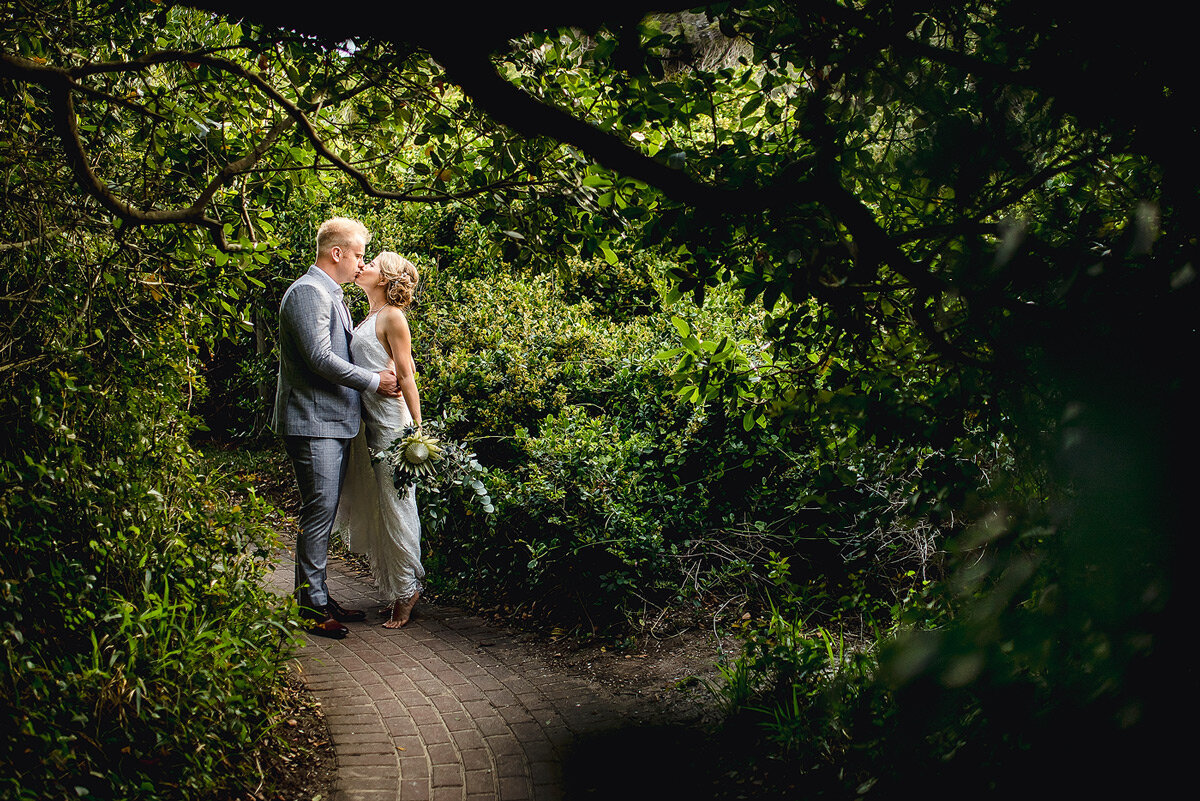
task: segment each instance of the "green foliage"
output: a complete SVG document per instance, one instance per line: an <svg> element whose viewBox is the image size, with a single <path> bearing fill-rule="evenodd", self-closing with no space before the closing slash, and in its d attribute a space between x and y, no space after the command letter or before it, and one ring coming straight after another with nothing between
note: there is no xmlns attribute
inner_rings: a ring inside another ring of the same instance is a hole
<svg viewBox="0 0 1200 801"><path fill-rule="evenodd" d="M527 455L527 462L509 475L516 479L499 512L515 534L513 544L526 551L522 580L536 598L549 593L562 599L553 606L571 603L581 608L594 628L622 621L642 594L654 595L658 585L670 577L662 531L648 496L653 489L640 465L645 455L653 452L646 434L619 430L611 419L590 416L586 407L569 405L542 421L539 437L518 436L518 445Z"/></svg>
<svg viewBox="0 0 1200 801"><path fill-rule="evenodd" d="M4 520L51 583L48 618L77 633L123 598L169 609L158 575L183 576L164 544L202 522L182 447L202 355L214 353L214 400L241 404L207 416L215 429L261 432L263 420L229 422L263 405L278 295L309 259L314 222L336 210L366 218L381 245L417 255L427 281L413 323L423 394L492 468L500 501L495 517L451 513L432 543L431 571L465 595L552 607L546 614L604 629L655 603L745 601L752 618L775 593L770 623L747 625L749 653L731 672L738 698L767 691L769 732L816 765L862 756L860 791L944 775L938 789L1028 790L1058 742L1081 742L1100 763L1154 754L1175 721L1161 688L1186 681L1172 611L1184 585L1193 383L1184 367L1194 347L1197 179L1186 29L1150 12L1123 21L1027 2L803 5L747 0L684 14L553 31L517 13L515 27L443 38L429 26L364 24L351 45L328 43L322 18L263 11L275 28L152 3L9 5L0 63L6 259L0 377L5 388ZM903 634L881 652L876 684L840 649L785 622L799 619ZM10 554L3 579L21 592L28 565ZM378 197L441 205L382 209ZM849 731L852 747L828 735L827 723Z"/></svg>
<svg viewBox="0 0 1200 801"><path fill-rule="evenodd" d="M115 227L99 202L80 192L53 125L53 95L43 87L14 82L6 72L1 97L0 167L7 188L0 206L5 232L0 335L0 531L7 546L0 558L0 715L12 723L0 733L1 795L13 798L192 798L229 790L252 780L255 750L269 742L289 631L285 610L262 586L262 558L275 540L263 519L264 505L235 479L211 470L189 443L203 386L200 355L223 337L245 329L266 253L247 236L224 233L245 250L230 257L192 229ZM222 149L221 133L201 116L186 125L84 105L76 122L114 190L132 192L137 203L186 206L203 168ZM3 16L6 46L37 64L57 59L66 48L83 58L106 58L153 32L149 17L161 9L134 5L117 25L95 26L97 8L9 6ZM172 67L137 86L115 76L97 81L105 91L152 93L161 112L205 97L219 104L230 99L184 65L176 65L191 84L175 94L164 90ZM218 44L237 36L228 24L209 26L194 12L172 12L159 33L165 48L204 33ZM126 156L144 146L156 153L158 171Z"/></svg>
<svg viewBox="0 0 1200 801"><path fill-rule="evenodd" d="M781 784L802 781L813 794L840 797L866 792L882 770L863 758L864 753L878 755L881 743L896 731L889 691L873 681L877 660L862 641L850 644L843 635L788 617L773 605L764 619L751 621L743 628L744 651L721 667L722 685L712 688L726 705L725 737L739 741L738 751L757 754L751 772L761 782L764 775Z"/></svg>
<svg viewBox="0 0 1200 801"><path fill-rule="evenodd" d="M429 283L421 305L411 315L424 404L443 413L451 431L471 442L489 469L488 486L495 500L496 514L486 519L469 513L448 516L443 530L430 536L431 559L438 565L430 577L480 597L528 603L549 598L567 604L566 615L595 616L597 627L619 620L635 589L653 580L663 546L647 513L635 474L650 442L637 428L673 416L657 391L663 379L650 357L658 343L649 326L630 329L592 315L588 304L567 305L548 278L517 279L499 272L478 279L454 280L454 273L440 273L441 283ZM590 416L607 406L615 417ZM479 268L465 264L467 275Z"/></svg>
<svg viewBox="0 0 1200 801"><path fill-rule="evenodd" d="M655 278L663 272L662 264L649 264L645 254L632 254L628 259L617 259L614 253L612 263L605 259L595 259L585 262L569 259L561 270L565 273L563 283L563 297L570 304L587 299L597 311L618 322L625 322L636 316L655 314L661 309L660 297Z"/></svg>
<svg viewBox="0 0 1200 801"><path fill-rule="evenodd" d="M943 461L931 450L877 454L866 439L830 446L832 423L799 425L796 417L773 416L753 425L704 405L685 368L677 368L682 397L672 397L667 364L688 347L705 360L713 354L692 333L702 331L735 343L729 361L744 365L763 356L763 317L743 307L735 293L714 289L704 310L684 305L614 321L608 312L575 295L577 284L550 276L518 278L502 271L475 278L484 268L466 261L436 273L411 316L424 406L444 416L453 433L471 442L489 469L488 488L497 499L495 517L485 518L460 505L437 509L438 531L427 531L431 582L483 602L535 606L557 622L608 632L641 615L647 604L705 603L717 593L761 595L772 547L796 565L796 595L829 618L885 615L940 569L940 527L948 524L907 499L920 493L913 478ZM670 263L659 262L659 272L649 276L661 299Z"/></svg>
<svg viewBox="0 0 1200 801"><path fill-rule="evenodd" d="M39 380L27 375L27 384L4 406L5 421L15 436L0 465L0 505L7 548L1 561L3 632L3 715L14 722L0 741L6 772L5 794L11 797L195 797L243 779L250 768L248 754L268 737L288 632L276 604L261 586L262 560L273 539L262 521L263 508L251 489L235 501L233 480L201 472L185 437L188 421L166 398L183 401L172 363L142 363L147 374L174 377L170 384L146 388L94 372L77 360L78 375L58 370Z"/></svg>
<svg viewBox="0 0 1200 801"><path fill-rule="evenodd" d="M658 408L663 404L644 386L632 398L621 390L639 382L639 360L658 347L659 331L650 326L624 326L592 316L589 303L568 305L549 277L517 278L499 272L482 279L462 280L450 273L439 283L430 282L425 297L412 317L423 390L435 405L470 410L454 429L473 442L489 464L503 463L502 443L491 447L487 440L521 428L536 432L542 419L569 403L592 404L599 408L623 407L631 412L647 402Z"/></svg>

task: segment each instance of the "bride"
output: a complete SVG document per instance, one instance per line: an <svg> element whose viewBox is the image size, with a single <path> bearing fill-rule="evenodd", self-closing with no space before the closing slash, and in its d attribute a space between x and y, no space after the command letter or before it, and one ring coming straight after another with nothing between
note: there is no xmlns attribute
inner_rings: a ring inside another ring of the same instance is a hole
<svg viewBox="0 0 1200 801"><path fill-rule="evenodd" d="M364 393L362 397L364 429L351 444L347 472L333 529L343 531L351 551L366 554L380 594L389 601L389 618L383 625L390 629L406 625L422 589L420 582L425 573L420 561L420 526L415 497L415 487L410 486L398 496L388 464L371 464L370 453L387 448L407 424L421 424L420 400L415 380L415 365L411 353L411 334L404 311L411 304L419 277L415 265L394 252L383 251L361 269L354 282L366 292L371 312L354 330L351 346L354 364L373 370L393 369L397 377L402 399Z"/></svg>

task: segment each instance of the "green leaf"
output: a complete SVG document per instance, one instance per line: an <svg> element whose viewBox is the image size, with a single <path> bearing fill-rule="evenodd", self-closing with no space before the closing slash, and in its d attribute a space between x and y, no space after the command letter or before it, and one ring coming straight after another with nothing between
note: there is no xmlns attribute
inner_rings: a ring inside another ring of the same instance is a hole
<svg viewBox="0 0 1200 801"><path fill-rule="evenodd" d="M745 120L753 114L763 103L764 95L760 94L756 94L747 101L743 106L740 112L741 119Z"/></svg>
<svg viewBox="0 0 1200 801"><path fill-rule="evenodd" d="M618 258L607 242L600 242L599 247L606 262L613 266L618 265Z"/></svg>

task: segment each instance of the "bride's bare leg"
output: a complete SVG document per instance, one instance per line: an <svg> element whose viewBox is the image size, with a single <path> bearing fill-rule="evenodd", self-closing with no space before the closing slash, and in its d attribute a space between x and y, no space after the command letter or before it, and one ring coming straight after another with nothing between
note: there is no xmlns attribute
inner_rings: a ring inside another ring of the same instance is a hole
<svg viewBox="0 0 1200 801"><path fill-rule="evenodd" d="M397 599L392 605L390 619L382 624L386 628L399 628L404 626L409 620L420 594L417 590L408 600Z"/></svg>

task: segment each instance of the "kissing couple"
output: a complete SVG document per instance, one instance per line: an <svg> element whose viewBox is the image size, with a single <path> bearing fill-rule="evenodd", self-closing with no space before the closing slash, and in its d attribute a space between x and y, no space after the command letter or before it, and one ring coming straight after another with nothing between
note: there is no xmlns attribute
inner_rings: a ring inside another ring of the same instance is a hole
<svg viewBox="0 0 1200 801"><path fill-rule="evenodd" d="M421 423L420 399L416 383L411 334L405 312L413 300L419 277L416 266L395 252L381 251L370 263L364 260L371 234L356 220L337 216L322 223L317 232L315 262L283 294L279 317L279 368L273 427L283 439L302 496L295 552L295 586L299 605L313 635L341 639L350 631L344 624L366 620L363 610L345 608L329 595L326 577L330 536L335 527L347 533L350 550L367 554L379 593L390 602L385 628L405 626L421 592L420 529L414 486L398 494L388 464L371 464L370 453L386 448L406 425ZM371 308L366 318L355 328L340 285L352 281L365 292Z"/></svg>

